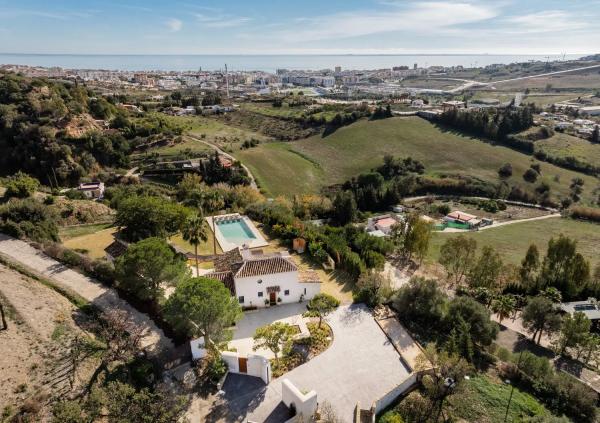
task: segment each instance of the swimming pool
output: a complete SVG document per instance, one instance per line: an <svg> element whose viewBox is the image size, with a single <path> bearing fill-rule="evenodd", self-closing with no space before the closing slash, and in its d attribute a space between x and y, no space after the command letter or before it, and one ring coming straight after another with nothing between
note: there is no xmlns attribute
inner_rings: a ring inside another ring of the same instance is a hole
<svg viewBox="0 0 600 423"><path fill-rule="evenodd" d="M246 216L235 213L233 214L215 216L214 228L216 239L224 252L232 250L239 247L246 246L250 248L254 248L267 246L268 244L251 220ZM213 217L205 217L211 229L213 228Z"/></svg>
<svg viewBox="0 0 600 423"><path fill-rule="evenodd" d="M244 220L240 219L239 220L229 221L222 221L216 223L221 233L226 240L231 243L238 244L242 244L248 241L252 241L256 239L256 237L252 231L248 226Z"/></svg>

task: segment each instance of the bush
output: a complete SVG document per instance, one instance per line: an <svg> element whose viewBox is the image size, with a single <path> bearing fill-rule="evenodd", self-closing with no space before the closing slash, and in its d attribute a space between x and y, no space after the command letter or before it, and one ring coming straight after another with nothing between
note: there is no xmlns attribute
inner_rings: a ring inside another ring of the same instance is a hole
<svg viewBox="0 0 600 423"><path fill-rule="evenodd" d="M62 262L63 262L67 265L72 267L76 267L81 265L81 256L77 253L69 249L64 249L63 251L62 258Z"/></svg>
<svg viewBox="0 0 600 423"><path fill-rule="evenodd" d="M600 222L600 209L598 208L585 207L579 206L570 208L570 214L572 218L579 219L588 220L596 222Z"/></svg>
<svg viewBox="0 0 600 423"><path fill-rule="evenodd" d="M385 412L380 418L379 417L378 423L404 423L404 421L402 417L397 411L393 410Z"/></svg>
<svg viewBox="0 0 600 423"><path fill-rule="evenodd" d="M533 168L529 168L523 175L523 179L528 182L530 183L534 183L537 179L539 175L539 173L535 170Z"/></svg>
<svg viewBox="0 0 600 423"><path fill-rule="evenodd" d="M115 272L114 267L111 262L104 260L97 260L92 264L93 269L92 272L95 277L100 281L108 285L113 285L115 278Z"/></svg>
<svg viewBox="0 0 600 423"><path fill-rule="evenodd" d="M40 184L38 180L22 172L19 172L14 175L8 178L8 181L6 183L6 188L5 197L9 198L13 197L20 198L25 198L29 197L39 188Z"/></svg>
<svg viewBox="0 0 600 423"><path fill-rule="evenodd" d="M84 193L76 189L71 189L67 191L66 190L65 197L71 200L83 200L87 199L87 198Z"/></svg>
<svg viewBox="0 0 600 423"><path fill-rule="evenodd" d="M7 205L0 206L0 231L4 232L12 236L20 238L28 238L33 241L41 242L48 241L58 242L59 238L55 215L49 209L39 202L31 198L27 199L10 201Z"/></svg>
<svg viewBox="0 0 600 423"><path fill-rule="evenodd" d="M498 173L501 178L507 178L511 177L513 173L513 169L511 163L507 163L505 164L499 168Z"/></svg>

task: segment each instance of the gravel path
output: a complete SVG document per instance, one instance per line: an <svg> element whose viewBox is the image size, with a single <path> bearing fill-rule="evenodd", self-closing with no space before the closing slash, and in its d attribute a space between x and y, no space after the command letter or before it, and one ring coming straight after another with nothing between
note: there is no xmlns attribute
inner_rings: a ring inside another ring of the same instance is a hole
<svg viewBox="0 0 600 423"><path fill-rule="evenodd" d="M0 233L0 253L12 261L17 262L21 265L52 280L58 284L75 292L103 310L115 308L125 310L134 322L146 330L146 334L143 340L143 345L151 355L168 354L174 350L174 346L171 340L164 335L163 331L156 326L149 316L138 311L119 297L115 290L106 287L94 280L70 269L24 242Z"/></svg>

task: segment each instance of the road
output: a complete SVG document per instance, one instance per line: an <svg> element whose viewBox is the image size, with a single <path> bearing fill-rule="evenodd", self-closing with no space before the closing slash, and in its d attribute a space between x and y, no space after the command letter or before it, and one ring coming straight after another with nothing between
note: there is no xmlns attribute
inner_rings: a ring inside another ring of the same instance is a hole
<svg viewBox="0 0 600 423"><path fill-rule="evenodd" d="M205 144L215 150L220 154L234 161L239 161L235 157L228 153L224 151L218 146L207 141L188 134L188 137ZM251 181L250 186L258 191L258 187L256 183L256 179L247 166L242 163L241 165L250 177Z"/></svg>
<svg viewBox="0 0 600 423"><path fill-rule="evenodd" d="M484 82L472 80L454 79L458 81L463 82L463 84L455 88L448 90L433 90L421 88L406 88L407 90L424 91L434 91L443 94L455 94L460 93L468 89L478 87L492 87L499 84L521 80L550 76L586 70L600 68L600 65L592 65L590 66L580 67L572 69L545 73L502 80L489 82ZM452 80L452 78L437 78L440 79L448 79Z"/></svg>
<svg viewBox="0 0 600 423"><path fill-rule="evenodd" d="M115 290L107 287L90 278L72 270L34 248L24 241L18 240L0 233L0 253L10 261L15 262L26 268L51 280L58 285L76 293L103 310L118 309L126 311L133 321L145 330L145 335L142 341L144 348L153 356L168 355L174 351L174 346L171 340L155 324L148 315L140 312L119 297Z"/></svg>

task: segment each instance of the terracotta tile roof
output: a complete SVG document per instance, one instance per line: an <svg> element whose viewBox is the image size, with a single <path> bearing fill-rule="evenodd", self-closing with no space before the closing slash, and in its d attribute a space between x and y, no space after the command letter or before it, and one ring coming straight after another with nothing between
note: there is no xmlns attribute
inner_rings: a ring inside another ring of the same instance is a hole
<svg viewBox="0 0 600 423"><path fill-rule="evenodd" d="M214 272L204 275L205 277L218 280L222 282L224 286L228 288L233 296L237 295L235 291L235 286L232 272L228 271L224 271L222 272Z"/></svg>
<svg viewBox="0 0 600 423"><path fill-rule="evenodd" d="M214 260L214 264L215 272L233 271L232 268L237 267L243 262L242 256L238 248L232 250L216 256Z"/></svg>
<svg viewBox="0 0 600 423"><path fill-rule="evenodd" d="M303 270L299 271L299 276L298 278L300 283L321 283L320 277L319 277L318 273L312 270Z"/></svg>
<svg viewBox="0 0 600 423"><path fill-rule="evenodd" d="M121 256L125 253L127 249L127 245L123 242L115 239L111 244L104 249L105 252L109 255L115 259Z"/></svg>
<svg viewBox="0 0 600 423"><path fill-rule="evenodd" d="M257 259L248 260L244 261L241 267L235 273L235 277L247 277L256 276L279 273L292 272L298 270L297 266L289 260L280 256L275 256L271 257L268 257Z"/></svg>

